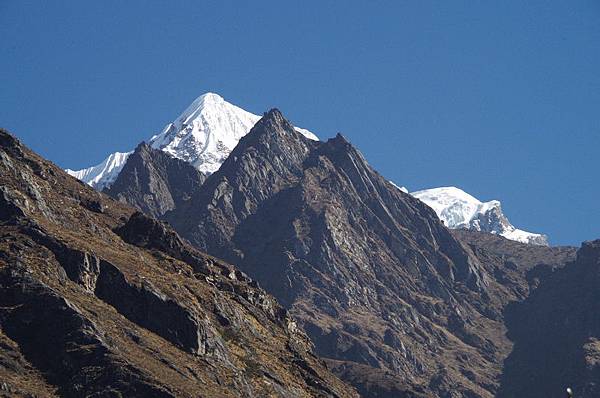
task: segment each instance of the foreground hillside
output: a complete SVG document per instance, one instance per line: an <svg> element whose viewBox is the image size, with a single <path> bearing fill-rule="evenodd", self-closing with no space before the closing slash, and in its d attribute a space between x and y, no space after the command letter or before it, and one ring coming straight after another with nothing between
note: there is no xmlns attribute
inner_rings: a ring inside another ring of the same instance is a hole
<svg viewBox="0 0 600 398"><path fill-rule="evenodd" d="M240 397L274 396L283 397L350 397L356 394L329 372L321 361L311 353L311 344L280 305L240 271L187 245L168 227L91 189L33 153L4 131L0 131L0 381L0 392L3 396L130 397Z"/></svg>

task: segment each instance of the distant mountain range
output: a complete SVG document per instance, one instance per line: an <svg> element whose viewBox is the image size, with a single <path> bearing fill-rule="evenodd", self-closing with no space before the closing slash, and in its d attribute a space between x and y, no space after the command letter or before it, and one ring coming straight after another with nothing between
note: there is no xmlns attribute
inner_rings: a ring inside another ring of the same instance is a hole
<svg viewBox="0 0 600 398"><path fill-rule="evenodd" d="M206 93L194 100L180 116L166 126L161 133L149 138L147 145L151 148L161 150L172 157L189 163L204 175L208 175L218 170L242 137L248 133L260 117L231 104L215 93ZM515 228L503 213L499 201L482 202L458 188L449 187L430 189L411 193L432 208L449 229L468 229L496 234L515 241L539 245L548 245L546 235L531 233ZM114 183L133 151L124 153L114 152L98 165L76 171L67 169L68 173L99 190L107 189ZM307 130L295 127L298 132L312 140L319 140L315 134ZM397 187L406 192L406 187Z"/></svg>

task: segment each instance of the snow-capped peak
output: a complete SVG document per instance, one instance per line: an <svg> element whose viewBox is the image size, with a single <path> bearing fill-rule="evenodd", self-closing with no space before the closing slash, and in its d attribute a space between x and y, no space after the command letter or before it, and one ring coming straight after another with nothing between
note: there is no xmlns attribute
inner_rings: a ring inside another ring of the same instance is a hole
<svg viewBox="0 0 600 398"><path fill-rule="evenodd" d="M228 156L243 136L247 134L260 118L261 116L255 115L225 101L221 96L213 93L207 93L197 98L174 122L168 124L161 133L151 138L149 143L153 148L163 150L172 156L186 161L192 164L201 171L209 174L215 172ZM296 129L308 138L318 140L316 136L306 130Z"/></svg>
<svg viewBox="0 0 600 398"><path fill-rule="evenodd" d="M508 239L538 245L549 245L545 235L527 232L514 227L502 212L501 203L497 200L483 202L460 189L455 187L441 187L437 188L422 190L410 194L422 201L433 209L448 228L455 229L470 229L500 235Z"/></svg>
<svg viewBox="0 0 600 398"><path fill-rule="evenodd" d="M228 156L243 136L247 134L261 117L246 111L226 101L217 94L208 92L195 99L173 122L167 124L161 133L153 136L148 142L153 148L162 150L174 157L181 159L190 163L202 172L208 174L215 172ZM100 190L114 182L124 165L130 152L112 154L99 165L77 171L67 169L68 173ZM319 140L316 136L308 130L297 128L295 129L308 138L314 140Z"/></svg>

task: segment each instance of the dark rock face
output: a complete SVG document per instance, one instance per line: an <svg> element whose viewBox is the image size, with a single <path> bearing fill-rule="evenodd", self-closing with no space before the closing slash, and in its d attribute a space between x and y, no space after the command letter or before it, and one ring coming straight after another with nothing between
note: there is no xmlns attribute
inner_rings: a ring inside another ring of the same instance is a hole
<svg viewBox="0 0 600 398"><path fill-rule="evenodd" d="M336 364L333 369L342 377L356 386L365 396L386 397L429 395L448 397L492 397L497 390L503 360L511 350L510 341L504 336L503 311L508 302L526 297L530 293L525 271L536 265L509 254L529 250L517 242L506 243L505 254L479 247L446 229L429 207L392 186L369 166L361 154L341 134L326 142L314 142L300 136L278 110L271 110L240 142L225 162L185 204L166 214L166 219L187 239L202 250L235 263L274 295L288 308L311 338L319 354ZM533 248L549 258L552 248ZM568 258L573 252L566 249L561 258Z"/></svg>
<svg viewBox="0 0 600 398"><path fill-rule="evenodd" d="M95 292L97 297L116 308L123 316L142 327L148 329L184 350L199 355L216 355L226 359L227 355L219 334L209 322L203 322L194 311L171 299L147 282L139 286L131 284L116 266L102 260L96 285Z"/></svg>
<svg viewBox="0 0 600 398"><path fill-rule="evenodd" d="M38 369L43 369L49 383L58 387L58 393L62 396L74 397L93 392L102 395L110 395L110 391L117 391L125 395L143 395L161 397L173 397L174 395L156 387L144 383L134 376L132 382L126 382L120 376L122 366L108 359L109 349L102 332L70 301L60 296L49 287L25 274L15 270L14 272L3 272L0 277L1 303L3 308L2 317L3 332L14 341L18 343L24 355ZM43 332L43 340L39 337Z"/></svg>
<svg viewBox="0 0 600 398"><path fill-rule="evenodd" d="M575 397L592 398L600 395L600 318L598 314L600 310L600 240L590 242L585 242L578 252L576 261L559 270L541 282L538 288L524 301L510 306L507 310L508 335L514 342L514 349L506 360L499 397L510 397L525 396L535 398L556 395L556 391L563 391L568 387L573 387Z"/></svg>
<svg viewBox="0 0 600 398"><path fill-rule="evenodd" d="M308 337L297 329L288 312L244 274L232 266L192 248L167 226L87 187L27 149L8 133L0 131L0 396L129 397L351 397L357 394L334 376L314 354Z"/></svg>
<svg viewBox="0 0 600 398"><path fill-rule="evenodd" d="M184 203L200 186L204 181L206 176L186 162L172 157L162 151L154 149L145 143L141 143L130 156L116 180L110 187L104 190L105 193L122 202L131 204L151 216L158 217Z"/></svg>

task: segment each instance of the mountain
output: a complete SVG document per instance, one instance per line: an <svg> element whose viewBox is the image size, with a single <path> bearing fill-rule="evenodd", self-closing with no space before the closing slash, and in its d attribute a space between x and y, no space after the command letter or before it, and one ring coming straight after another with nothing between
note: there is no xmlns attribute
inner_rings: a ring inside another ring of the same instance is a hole
<svg viewBox="0 0 600 398"><path fill-rule="evenodd" d="M491 397L498 391L503 361L512 350L512 342L505 336L504 311L509 303L525 299L539 282L535 269L559 269L573 256L574 249L527 245L487 234L446 229L431 207L398 189L372 169L360 152L341 135L324 142L310 140L297 132L278 110L271 110L244 136L219 169L211 175L189 199L163 216L177 231L199 249L236 264L276 297L290 312L313 341L317 352L340 377L352 384L366 397L442 396Z"/></svg>
<svg viewBox="0 0 600 398"><path fill-rule="evenodd" d="M311 351L311 344L285 309L240 270L191 247L168 226L90 188L32 152L6 131L0 132L0 395L14 397L42 396L47 397L259 397L353 397L357 394L333 375Z"/></svg>
<svg viewBox="0 0 600 398"><path fill-rule="evenodd" d="M206 93L197 98L180 116L166 126L161 133L149 138L148 143L152 148L162 150L173 157L190 163L204 174L210 174L217 170L242 137L248 133L260 117L227 102L219 95L212 93ZM106 188L114 182L124 166L131 152L123 153L117 152L112 154L99 165L76 171L66 169L68 173L99 190ZM296 128L302 134L311 140L319 140L316 136L308 130Z"/></svg>
<svg viewBox="0 0 600 398"><path fill-rule="evenodd" d="M162 150L174 157L181 159L190 163L203 173L210 174L217 170L242 137L248 133L260 117L227 102L217 94L207 93L197 98L175 121L166 126L161 133L148 140L151 147ZM297 128L297 130L310 139L319 140L316 136L307 130Z"/></svg>
<svg viewBox="0 0 600 398"><path fill-rule="evenodd" d="M134 206L145 213L158 218L178 206L182 205L202 184L206 178L204 174L186 162L171 156L163 151L154 149L145 143L141 143L129 157L125 165L112 185L103 191L110 196L120 201Z"/></svg>
<svg viewBox="0 0 600 398"><path fill-rule="evenodd" d="M537 245L548 245L547 236L540 234L528 232L515 228L509 221L502 211L501 204L498 200L482 202L469 194L456 187L442 187L418 191L411 194L432 208L448 228L455 229L468 229L496 234L511 240Z"/></svg>

